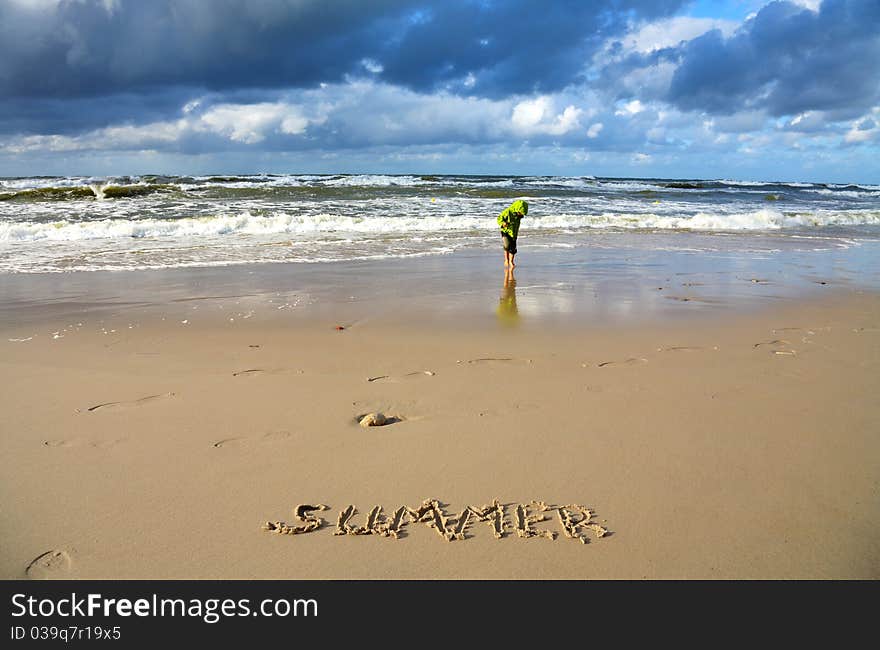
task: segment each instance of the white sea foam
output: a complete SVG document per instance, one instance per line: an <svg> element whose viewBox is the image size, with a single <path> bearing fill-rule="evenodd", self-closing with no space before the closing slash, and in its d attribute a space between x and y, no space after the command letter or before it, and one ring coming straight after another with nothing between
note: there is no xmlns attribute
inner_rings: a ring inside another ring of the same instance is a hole
<svg viewBox="0 0 880 650"><path fill-rule="evenodd" d="M781 186L799 189L813 188L817 183L805 182L762 181L756 181L724 179L720 179L713 182L734 187L754 187Z"/></svg>
<svg viewBox="0 0 880 650"><path fill-rule="evenodd" d="M643 191L647 190L654 191L663 191L665 189L662 185L635 181L611 181L601 180L597 182L597 186L604 189L623 191Z"/></svg>
<svg viewBox="0 0 880 650"><path fill-rule="evenodd" d="M56 188L65 188L84 187L92 184L108 182L106 177L35 177L30 178L0 179L0 191L21 191L37 189Z"/></svg>
<svg viewBox="0 0 880 650"><path fill-rule="evenodd" d="M859 199L874 199L878 198L878 191L873 191L869 189L856 190L836 189L820 188L818 189L806 189L805 192L809 192L826 196Z"/></svg>
<svg viewBox="0 0 880 650"><path fill-rule="evenodd" d="M306 215L290 214L256 215L245 212L239 214L173 219L104 219L80 222L61 220L47 223L27 222L0 222L0 241L78 241L100 239L184 238L206 236L289 234L307 236L338 232L367 234L424 233L448 231L495 231L495 219L463 215L401 216L372 216L356 217L325 213ZM692 215L604 212L596 214L553 214L528 217L525 226L529 229L583 229L600 228L729 231L774 230L790 228L818 228L835 225L880 225L880 212L868 210L839 212L821 211L799 214L787 214L771 208L739 213L716 213L702 212Z"/></svg>
<svg viewBox="0 0 880 650"><path fill-rule="evenodd" d="M323 181L323 184L330 186L405 186L422 185L429 182L415 176L366 175L357 175L353 176L345 176L338 178L334 178Z"/></svg>
<svg viewBox="0 0 880 650"><path fill-rule="evenodd" d="M595 177L591 176L585 176L583 177L535 177L520 179L522 183L532 186L546 186L563 187L575 189L584 189L594 187L597 185ZM494 186L498 183L492 183Z"/></svg>
<svg viewBox="0 0 880 650"><path fill-rule="evenodd" d="M776 185L790 185L794 186L794 184L788 183L781 183L765 181L748 181L728 179L717 179L715 182L731 186L753 186L758 187Z"/></svg>
<svg viewBox="0 0 880 650"><path fill-rule="evenodd" d="M357 174L355 175L278 175L216 176L198 176L181 183L185 186L194 184L204 186L210 186L217 185L225 187L298 187L306 185L332 187L381 187L422 185L432 183L419 176L405 175Z"/></svg>

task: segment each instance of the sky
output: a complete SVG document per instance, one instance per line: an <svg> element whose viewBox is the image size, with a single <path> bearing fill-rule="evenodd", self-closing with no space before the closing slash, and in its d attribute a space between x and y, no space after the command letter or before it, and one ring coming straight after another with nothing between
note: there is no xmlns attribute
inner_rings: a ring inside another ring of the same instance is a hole
<svg viewBox="0 0 880 650"><path fill-rule="evenodd" d="M0 176L243 173L454 173L640 177L880 183L880 1L876 0L447 0L441 1L373 0L0 0Z"/></svg>

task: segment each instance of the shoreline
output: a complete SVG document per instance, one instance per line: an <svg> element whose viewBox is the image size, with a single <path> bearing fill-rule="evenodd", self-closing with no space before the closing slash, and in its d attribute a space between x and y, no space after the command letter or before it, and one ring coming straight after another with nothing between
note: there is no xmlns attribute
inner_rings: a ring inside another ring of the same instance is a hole
<svg viewBox="0 0 880 650"><path fill-rule="evenodd" d="M686 321L695 318L727 318L776 305L816 299L828 294L880 290L880 268L872 264L869 250L861 258L837 257L834 250L779 255L732 253L727 256L664 251L523 248L512 283L506 282L500 250L467 249L450 254L412 258L307 264L288 263L154 270L27 274L0 274L0 329L15 338L75 331L87 324L109 330L149 321L207 321L218 326L252 319L288 323L313 320L343 324L369 320L405 324L445 323L451 327L493 327L504 318L499 305L508 304L508 323L521 327L625 327Z"/></svg>

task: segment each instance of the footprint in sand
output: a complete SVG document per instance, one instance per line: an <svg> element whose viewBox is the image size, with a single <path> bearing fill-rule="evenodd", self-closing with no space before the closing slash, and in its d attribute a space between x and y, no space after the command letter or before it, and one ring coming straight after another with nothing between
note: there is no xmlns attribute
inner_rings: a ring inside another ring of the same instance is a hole
<svg viewBox="0 0 880 650"><path fill-rule="evenodd" d="M505 357L481 357L467 360L465 363L477 365L489 365L497 363L516 363L531 364L533 363L532 359L525 359ZM456 363L463 363L459 359Z"/></svg>
<svg viewBox="0 0 880 650"><path fill-rule="evenodd" d="M242 370L231 373L233 377L248 376L255 376L263 374L283 374L293 372L289 369L281 368L269 368L265 369L261 368L251 368ZM303 374L304 371L298 369L297 374Z"/></svg>
<svg viewBox="0 0 880 650"><path fill-rule="evenodd" d="M775 355L786 356L796 356L797 352L793 349L785 349L784 346L791 345L789 341L782 339L775 339L770 341L760 342L753 345L754 349L771 348L770 352ZM802 340L806 343L810 342L805 338ZM800 328L791 328L795 330Z"/></svg>
<svg viewBox="0 0 880 650"><path fill-rule="evenodd" d="M664 298L681 302L692 302L706 304L717 304L718 301L708 299L689 296L683 296L665 295Z"/></svg>
<svg viewBox="0 0 880 650"><path fill-rule="evenodd" d="M124 441L124 438L108 440L102 440L90 441L77 438L64 439L44 440L41 446L52 448L68 448L86 446L98 449L105 449L116 445Z"/></svg>
<svg viewBox="0 0 880 650"><path fill-rule="evenodd" d="M657 352L666 352L689 351L697 351L705 349L698 346L670 346L668 347L663 347L657 348Z"/></svg>
<svg viewBox="0 0 880 650"><path fill-rule="evenodd" d="M806 332L807 335L811 336L815 335L817 331L829 332L833 329L828 326L823 326L819 327L789 327L777 328L770 331L774 334L782 332Z"/></svg>
<svg viewBox="0 0 880 650"><path fill-rule="evenodd" d="M135 400L101 403L87 408L85 412L91 412L111 410L140 406L148 403L172 397L176 394L168 391L168 393L147 396Z"/></svg>
<svg viewBox="0 0 880 650"><path fill-rule="evenodd" d="M57 448L66 448L80 446L84 444L82 440L73 438L75 439L67 439L45 440L41 443L44 447Z"/></svg>
<svg viewBox="0 0 880 650"><path fill-rule="evenodd" d="M500 409L490 407L476 412L477 417L502 417L510 415L514 410L518 413L523 413L532 412L538 410L539 405L535 403L521 402L514 402Z"/></svg>
<svg viewBox="0 0 880 650"><path fill-rule="evenodd" d="M421 371L415 371L398 376L390 375L382 375L370 377L367 378L367 382L376 382L380 381L390 383L397 383L401 381L435 376L435 372L428 370Z"/></svg>
<svg viewBox="0 0 880 650"><path fill-rule="evenodd" d="M62 579L68 577L72 564L70 556L66 551L55 549L44 553L33 559L26 569L26 574L29 579L50 579L57 578Z"/></svg>
<svg viewBox="0 0 880 650"><path fill-rule="evenodd" d="M758 348L766 346L771 346L778 347L776 346L790 345L789 341L782 339L776 339L771 341L759 342L753 345L754 348Z"/></svg>
<svg viewBox="0 0 880 650"><path fill-rule="evenodd" d="M276 442L289 438L291 434L286 431L277 431L273 432L269 432L257 437L235 437L222 439L211 444L215 448L238 447L248 446L254 444L258 444Z"/></svg>
<svg viewBox="0 0 880 650"><path fill-rule="evenodd" d="M643 358L629 358L624 360L618 360L602 362L596 365L600 368L616 366L633 365L643 363L647 363L647 359Z"/></svg>
<svg viewBox="0 0 880 650"><path fill-rule="evenodd" d="M265 372L265 370L257 368L252 369L248 369L234 372L231 374L235 377L246 375L251 375Z"/></svg>

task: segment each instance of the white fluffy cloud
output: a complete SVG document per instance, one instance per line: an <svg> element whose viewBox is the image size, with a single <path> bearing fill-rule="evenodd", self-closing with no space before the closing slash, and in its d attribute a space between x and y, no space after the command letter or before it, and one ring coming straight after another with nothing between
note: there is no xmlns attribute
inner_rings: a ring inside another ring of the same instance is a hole
<svg viewBox="0 0 880 650"><path fill-rule="evenodd" d="M640 100L636 99L625 103L615 112L615 115L620 116L635 115L645 110L645 107Z"/></svg>
<svg viewBox="0 0 880 650"><path fill-rule="evenodd" d="M684 16L678 16L645 24L632 31L620 40L626 53L632 51L647 53L661 48L678 45L682 41L690 40L712 29L719 29L726 36L731 35L739 23L731 20Z"/></svg>
<svg viewBox="0 0 880 650"><path fill-rule="evenodd" d="M286 138L290 146L296 149L296 136L314 136L346 146L360 146L454 142L496 142L513 139L562 136L578 133L595 139L603 128L602 123L594 123L586 130L580 119L595 112L545 96L524 100L512 106L508 101L460 97L449 94L424 94L366 80L351 80L344 84L330 84L271 102L245 103L211 103L210 98L198 98L186 102L175 119L139 125L116 125L73 136L53 135L20 137L0 144L0 150L9 153L91 150L102 148L113 150L173 149L175 144L197 137L202 145L221 151L224 142L237 147L251 147Z"/></svg>
<svg viewBox="0 0 880 650"><path fill-rule="evenodd" d="M844 136L844 142L848 145L852 145L873 142L880 142L880 107L874 107L868 114L859 119L853 121L849 129Z"/></svg>
<svg viewBox="0 0 880 650"><path fill-rule="evenodd" d="M520 101L514 108L511 118L511 123L514 130L526 135L535 134L563 135L580 127L580 120L583 110L572 105L566 106L560 114L555 111L553 98L547 96L540 96L534 99Z"/></svg>
<svg viewBox="0 0 880 650"><path fill-rule="evenodd" d="M271 103L266 102L256 104L242 105L224 104L213 107L200 115L193 125L196 130L207 131L223 135L233 141L245 144L254 144L263 141L268 133L272 131L288 135L295 135L303 133L310 122L297 106L279 102Z"/></svg>

